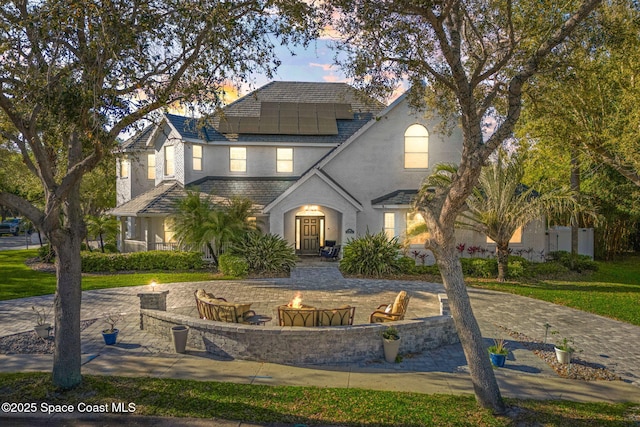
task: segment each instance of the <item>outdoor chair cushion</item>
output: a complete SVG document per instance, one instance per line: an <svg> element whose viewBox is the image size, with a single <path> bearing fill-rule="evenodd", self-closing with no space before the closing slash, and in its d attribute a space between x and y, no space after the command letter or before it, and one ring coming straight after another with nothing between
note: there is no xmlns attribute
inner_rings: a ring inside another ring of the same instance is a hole
<svg viewBox="0 0 640 427"><path fill-rule="evenodd" d="M391 312L393 314L397 314L401 313L402 309L403 309L404 301L407 296L407 295L406 291L400 291L396 297Z"/></svg>
<svg viewBox="0 0 640 427"><path fill-rule="evenodd" d="M198 289L195 293L198 311L201 318L210 320L235 323L243 323L247 317L253 316L257 313L250 309L251 303L232 303L223 298L218 298L202 289Z"/></svg>
<svg viewBox="0 0 640 427"><path fill-rule="evenodd" d="M393 321L403 320L405 316L410 297L405 291L400 291L396 298L392 304L382 304L370 315L370 323Z"/></svg>

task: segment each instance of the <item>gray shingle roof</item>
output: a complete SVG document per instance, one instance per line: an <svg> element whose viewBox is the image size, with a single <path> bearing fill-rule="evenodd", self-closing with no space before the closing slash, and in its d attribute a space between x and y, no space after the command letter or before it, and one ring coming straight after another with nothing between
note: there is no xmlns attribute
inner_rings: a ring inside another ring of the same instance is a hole
<svg viewBox="0 0 640 427"><path fill-rule="evenodd" d="M418 190L398 190L387 194L373 200L371 202L372 205L411 205L415 197L418 193Z"/></svg>
<svg viewBox="0 0 640 427"><path fill-rule="evenodd" d="M111 210L109 214L119 216L161 216L173 212L177 201L186 196L186 192L183 187L179 183L172 181L165 181L152 189L121 205Z"/></svg>
<svg viewBox="0 0 640 427"><path fill-rule="evenodd" d="M341 83L305 82L271 82L223 108L223 115L229 117L259 117L263 103L285 103L298 104L302 103L325 104L350 104L354 114L352 119L336 119L337 129L337 134L325 135L307 135L279 133L263 134L256 133L248 134L222 134L216 130L221 116L216 116L204 123L200 120L167 113L166 118L180 133L185 138L194 139L210 142L229 142L241 144L248 142L281 143L291 142L300 143L317 143L340 144L345 141L367 123L374 118L375 114L383 110L385 105L371 98L366 97L349 85Z"/></svg>
<svg viewBox="0 0 640 427"><path fill-rule="evenodd" d="M308 82L273 81L226 106L223 110L225 114L235 116L259 117L261 108L261 102L317 103L328 103L351 104L354 113L376 113L384 109L385 105L369 97L365 96L354 88L344 83Z"/></svg>
<svg viewBox="0 0 640 427"><path fill-rule="evenodd" d="M374 117L372 113L359 113L354 115L354 120L337 120L338 133L335 135L280 135L258 134L243 134L239 135L235 134L225 135L220 133L211 126L203 126L197 119L169 114L166 115L167 118L180 134L185 138L201 140L208 142L231 142L239 144L250 142L280 143L295 142L340 144L346 140Z"/></svg>
<svg viewBox="0 0 640 427"><path fill-rule="evenodd" d="M248 198L261 208L275 199L297 181L300 177L249 177L245 178L229 177L208 177L189 184L190 189L198 188L200 192L222 197L226 199L239 196Z"/></svg>
<svg viewBox="0 0 640 427"><path fill-rule="evenodd" d="M135 135L122 143L120 147L122 151L134 151L143 150L147 148L147 143L149 139L152 135L156 125L150 125L145 128L140 132Z"/></svg>

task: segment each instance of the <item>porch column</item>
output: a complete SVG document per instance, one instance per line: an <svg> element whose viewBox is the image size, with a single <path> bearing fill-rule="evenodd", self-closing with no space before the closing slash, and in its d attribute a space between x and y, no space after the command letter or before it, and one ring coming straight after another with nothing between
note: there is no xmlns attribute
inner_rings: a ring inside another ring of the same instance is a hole
<svg viewBox="0 0 640 427"><path fill-rule="evenodd" d="M269 233L279 235L280 237L285 238L284 227L284 216L282 213L276 214L272 212L269 216Z"/></svg>
<svg viewBox="0 0 640 427"><path fill-rule="evenodd" d="M120 252L124 252L125 248L126 231L126 227L125 225L126 221L126 217L118 217L119 221L119 231L118 248Z"/></svg>

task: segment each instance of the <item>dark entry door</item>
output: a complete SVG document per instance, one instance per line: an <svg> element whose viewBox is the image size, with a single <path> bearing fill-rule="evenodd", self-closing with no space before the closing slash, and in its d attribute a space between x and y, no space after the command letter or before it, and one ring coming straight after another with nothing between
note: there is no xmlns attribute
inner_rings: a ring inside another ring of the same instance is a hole
<svg viewBox="0 0 640 427"><path fill-rule="evenodd" d="M319 250L319 230L320 222L318 217L301 217L301 241L300 254L317 254Z"/></svg>

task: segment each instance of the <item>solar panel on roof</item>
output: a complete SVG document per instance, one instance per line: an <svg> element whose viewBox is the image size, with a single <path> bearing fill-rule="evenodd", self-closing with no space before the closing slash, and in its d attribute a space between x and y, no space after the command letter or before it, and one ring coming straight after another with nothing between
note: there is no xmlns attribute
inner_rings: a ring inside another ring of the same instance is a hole
<svg viewBox="0 0 640 427"><path fill-rule="evenodd" d="M317 116L316 109L316 104L312 103L301 103L298 105L299 109L299 117L308 117L308 118Z"/></svg>
<svg viewBox="0 0 640 427"><path fill-rule="evenodd" d="M261 104L261 108L260 117L276 117L276 119L279 115L279 103L269 102L262 102Z"/></svg>
<svg viewBox="0 0 640 427"><path fill-rule="evenodd" d="M267 116L260 118L259 133L262 134L279 134L279 121L278 116L274 117Z"/></svg>
<svg viewBox="0 0 640 427"><path fill-rule="evenodd" d="M299 133L303 135L318 135L318 121L315 115L312 117L299 117Z"/></svg>
<svg viewBox="0 0 640 427"><path fill-rule="evenodd" d="M280 127L279 125L280 132L278 133L282 134L295 135L299 134L298 123L298 118L290 117L285 120L284 121L281 116Z"/></svg>
<svg viewBox="0 0 640 427"><path fill-rule="evenodd" d="M238 133L240 118L241 117L227 116L220 119L220 123L218 124L218 128L217 130L221 133Z"/></svg>
<svg viewBox="0 0 640 427"><path fill-rule="evenodd" d="M318 117L331 118L335 118L335 109L334 104L330 103L318 103L320 104L316 104L316 109Z"/></svg>
<svg viewBox="0 0 640 427"><path fill-rule="evenodd" d="M335 118L324 118L318 117L318 135L338 135L337 123Z"/></svg>
<svg viewBox="0 0 640 427"><path fill-rule="evenodd" d="M260 119L257 117L242 117L240 120L238 133L247 133L254 134L259 132L260 123Z"/></svg>
<svg viewBox="0 0 640 427"><path fill-rule="evenodd" d="M334 104L335 106L336 116L335 114L336 119L344 119L351 120L354 118L353 114L353 110L351 106L351 104Z"/></svg>

